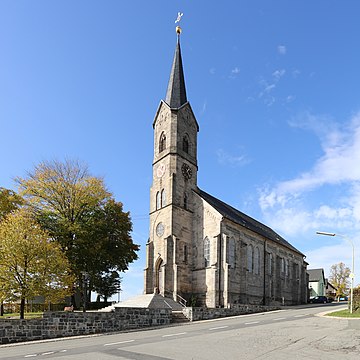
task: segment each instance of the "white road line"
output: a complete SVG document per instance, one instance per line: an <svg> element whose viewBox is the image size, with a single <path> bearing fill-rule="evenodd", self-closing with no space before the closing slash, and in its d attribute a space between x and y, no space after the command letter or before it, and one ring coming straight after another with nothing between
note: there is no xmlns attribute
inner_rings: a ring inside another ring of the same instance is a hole
<svg viewBox="0 0 360 360"><path fill-rule="evenodd" d="M169 337L181 335L186 334L186 332L180 332L182 333L178 333L172 334L164 335L161 337Z"/></svg>
<svg viewBox="0 0 360 360"><path fill-rule="evenodd" d="M277 318L275 319L272 320L274 321L284 320L286 318Z"/></svg>
<svg viewBox="0 0 360 360"><path fill-rule="evenodd" d="M304 314L299 314L301 315L296 315L294 316L295 318L300 317L307 316Z"/></svg>
<svg viewBox="0 0 360 360"><path fill-rule="evenodd" d="M65 349L58 352L61 352L59 353L67 352L67 350Z"/></svg>
<svg viewBox="0 0 360 360"><path fill-rule="evenodd" d="M126 343L130 343L136 341L134 340L128 340L126 341L115 342L113 343L104 344L104 346L109 346L121 344Z"/></svg>
<svg viewBox="0 0 360 360"><path fill-rule="evenodd" d="M248 325L259 323L259 321L253 321L255 322L249 322L243 324Z"/></svg>
<svg viewBox="0 0 360 360"><path fill-rule="evenodd" d="M43 355L48 355L56 353L53 351L49 351L51 352L47 352L40 354Z"/></svg>
<svg viewBox="0 0 360 360"><path fill-rule="evenodd" d="M215 330L227 328L229 326L218 326L220 327L215 327L208 329L211 330Z"/></svg>
<svg viewBox="0 0 360 360"><path fill-rule="evenodd" d="M30 355L26 355L23 357L27 358L31 357L35 357L39 354L28 354Z"/></svg>

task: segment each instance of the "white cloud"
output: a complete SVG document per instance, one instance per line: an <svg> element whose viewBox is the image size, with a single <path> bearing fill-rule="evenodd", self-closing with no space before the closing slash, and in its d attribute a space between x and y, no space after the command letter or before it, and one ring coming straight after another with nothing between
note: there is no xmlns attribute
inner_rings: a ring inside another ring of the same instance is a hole
<svg viewBox="0 0 360 360"><path fill-rule="evenodd" d="M277 70L272 73L272 75L277 81L281 79L280 78L284 76L286 72L285 69L279 69L281 70Z"/></svg>
<svg viewBox="0 0 360 360"><path fill-rule="evenodd" d="M294 178L279 182L273 186L267 186L259 190L259 204L263 212L264 217L269 225L286 236L306 237L318 230L344 233L349 236L355 236L360 229L360 112L351 118L351 122L341 128L327 117L318 117L307 115L305 119L293 122L292 126L296 126L311 130L318 135L324 153L316 160L311 168Z"/></svg>
<svg viewBox="0 0 360 360"><path fill-rule="evenodd" d="M242 166L248 163L249 163L249 159L244 155L240 155L236 156L231 155L222 149L218 149L216 153L218 160L219 163L225 165L229 165L234 167L238 166Z"/></svg>
<svg viewBox="0 0 360 360"><path fill-rule="evenodd" d="M287 50L286 46L282 45L279 45L277 48L279 54L284 55L286 54Z"/></svg>
<svg viewBox="0 0 360 360"><path fill-rule="evenodd" d="M237 77L240 72L240 69L237 67L236 67L232 69L230 74L229 77L229 78L233 79Z"/></svg>
<svg viewBox="0 0 360 360"><path fill-rule="evenodd" d="M211 75L214 75L216 71L216 70L213 66L212 69L211 67L209 71Z"/></svg>

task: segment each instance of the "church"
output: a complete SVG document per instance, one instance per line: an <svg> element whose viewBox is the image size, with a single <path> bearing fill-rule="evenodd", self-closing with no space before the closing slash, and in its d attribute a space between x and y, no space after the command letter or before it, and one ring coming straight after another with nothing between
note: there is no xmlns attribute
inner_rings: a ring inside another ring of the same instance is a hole
<svg viewBox="0 0 360 360"><path fill-rule="evenodd" d="M154 138L154 152L152 168L152 185L150 191L150 224L149 239L146 245L146 265L144 277L144 294L156 293L189 306L202 306L210 308L235 306L239 304L286 305L305 303L307 299L307 265L304 255L272 229L202 190L198 187L197 180L198 165L197 156L197 135L199 131L199 125L187 99L180 44L181 29L178 25L176 47L165 100L161 100L153 122Z"/></svg>

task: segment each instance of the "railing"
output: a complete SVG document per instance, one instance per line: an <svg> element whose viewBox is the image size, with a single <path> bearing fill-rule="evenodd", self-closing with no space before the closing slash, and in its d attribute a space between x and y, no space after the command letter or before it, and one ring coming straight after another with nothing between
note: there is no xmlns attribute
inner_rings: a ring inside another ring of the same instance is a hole
<svg viewBox="0 0 360 360"><path fill-rule="evenodd" d="M186 299L185 299L179 295L177 293L177 301L181 306L186 307L186 303L187 303Z"/></svg>

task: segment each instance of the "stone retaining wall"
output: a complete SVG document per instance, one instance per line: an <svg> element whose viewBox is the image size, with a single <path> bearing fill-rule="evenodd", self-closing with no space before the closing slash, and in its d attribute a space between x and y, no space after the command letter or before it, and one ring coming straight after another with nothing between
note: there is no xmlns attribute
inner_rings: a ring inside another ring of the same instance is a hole
<svg viewBox="0 0 360 360"><path fill-rule="evenodd" d="M273 306L251 305L235 305L230 308L214 308L188 307L183 310L184 315L191 321L205 320L224 317L240 315L270 311L278 310L281 307Z"/></svg>
<svg viewBox="0 0 360 360"><path fill-rule="evenodd" d="M163 325L167 325L171 323L172 314L170 309L125 308L115 308L115 312L104 313L98 312L88 312L84 313L80 312L45 312L42 319L18 320L20 319L0 319L0 344L55 338L70 336L85 335L135 329L145 327Z"/></svg>

